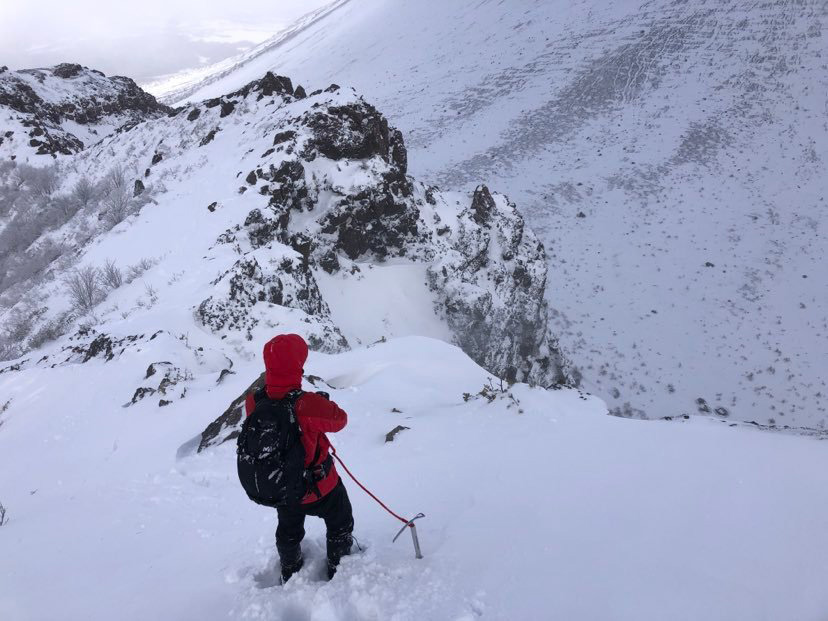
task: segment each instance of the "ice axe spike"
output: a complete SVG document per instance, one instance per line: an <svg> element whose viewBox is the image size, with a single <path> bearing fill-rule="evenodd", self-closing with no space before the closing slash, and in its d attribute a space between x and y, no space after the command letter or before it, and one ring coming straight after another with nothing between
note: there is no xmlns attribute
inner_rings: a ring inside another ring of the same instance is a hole
<svg viewBox="0 0 828 621"><path fill-rule="evenodd" d="M413 518L405 523L392 540L392 543L396 541L406 528L410 528L415 552L415 559L423 559L420 547L415 524L414 525L415 520L426 517L423 513L419 513Z"/></svg>

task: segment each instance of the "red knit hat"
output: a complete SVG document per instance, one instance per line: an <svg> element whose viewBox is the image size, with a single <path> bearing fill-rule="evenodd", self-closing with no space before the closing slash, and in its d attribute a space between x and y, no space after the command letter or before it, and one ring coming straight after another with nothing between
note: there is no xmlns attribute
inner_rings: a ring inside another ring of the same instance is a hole
<svg viewBox="0 0 828 621"><path fill-rule="evenodd" d="M291 390L301 388L303 368L308 356L308 346L302 337L296 334L283 334L275 337L266 343L263 351L266 373L265 383L268 394L272 396L283 395Z"/></svg>

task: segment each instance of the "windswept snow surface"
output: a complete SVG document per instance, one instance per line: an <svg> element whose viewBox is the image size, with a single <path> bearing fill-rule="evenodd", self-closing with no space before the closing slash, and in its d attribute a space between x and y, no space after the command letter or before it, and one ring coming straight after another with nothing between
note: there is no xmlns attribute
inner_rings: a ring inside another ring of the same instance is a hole
<svg viewBox="0 0 828 621"><path fill-rule="evenodd" d="M828 454L819 440L730 428L715 421L696 419L683 423L630 421L606 416L604 403L573 390L550 392L521 385L492 402L462 393L477 393L490 376L455 347L425 337L407 337L337 355L311 354L306 370L330 383L332 397L349 412L349 426L331 438L351 470L395 509L405 514L426 513L418 528L425 558L415 561L409 535L390 543L399 525L348 480L362 553L346 560L332 582L323 581L324 531L322 522L309 517L305 542L306 568L284 587L276 585L275 512L249 503L236 480L233 442L197 455L188 441L260 371L258 360L236 366L237 374L216 386L216 366L196 365L187 398L160 409L148 400L123 408L151 361L181 355L184 343L159 337L111 362L93 361L0 375L0 394L11 404L0 416L0 491L10 519L0 530L0 618L8 621L143 619L459 620L484 619L622 619L823 620L828 612L828 528L828 486L824 485ZM222 346L217 336L191 333L187 346L208 352ZM398 424L409 427L388 444L383 436Z"/></svg>
<svg viewBox="0 0 828 621"><path fill-rule="evenodd" d="M629 415L663 416L698 412L697 398L735 419L813 427L827 425L828 298L823 265L826 252L825 199L828 194L828 69L828 4L821 0L755 2L750 0L580 0L417 0L363 0L349 3L264 54L186 93L190 101L225 93L272 68L315 89L332 81L357 87L405 133L411 172L422 180L465 190L483 181L514 199L550 252L549 302L560 311L556 329L564 346L584 372L586 386Z"/></svg>

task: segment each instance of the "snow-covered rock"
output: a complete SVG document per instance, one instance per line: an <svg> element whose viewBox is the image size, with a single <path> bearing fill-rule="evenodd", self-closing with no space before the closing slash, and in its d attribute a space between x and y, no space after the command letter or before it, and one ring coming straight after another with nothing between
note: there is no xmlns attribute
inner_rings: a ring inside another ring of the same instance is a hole
<svg viewBox="0 0 828 621"><path fill-rule="evenodd" d="M76 64L64 63L51 68L10 71L0 71L0 117L3 121L0 136L0 157L26 157L30 155L72 155L128 124L133 124L165 114L170 110L166 105L159 104L153 96L139 88L132 79L120 76L107 77L102 73Z"/></svg>

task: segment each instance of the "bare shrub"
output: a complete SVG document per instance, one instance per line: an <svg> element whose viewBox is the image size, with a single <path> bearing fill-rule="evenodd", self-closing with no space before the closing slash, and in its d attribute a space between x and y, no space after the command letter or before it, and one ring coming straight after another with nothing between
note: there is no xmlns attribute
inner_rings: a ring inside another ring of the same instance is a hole
<svg viewBox="0 0 828 621"><path fill-rule="evenodd" d="M118 193L126 193L129 189L129 176L125 168L120 164L116 164L107 174L104 180L104 190L107 194Z"/></svg>
<svg viewBox="0 0 828 621"><path fill-rule="evenodd" d="M87 208L97 199L98 192L94 184L91 183L87 177L81 177L76 183L71 192L71 196L81 208Z"/></svg>
<svg viewBox="0 0 828 621"><path fill-rule="evenodd" d="M155 304L158 300L158 293L156 288L149 283L145 283L145 291L149 300L149 305L151 306Z"/></svg>
<svg viewBox="0 0 828 621"><path fill-rule="evenodd" d="M128 284L133 281L155 265L155 261L147 258L143 258L136 264L128 268L125 280Z"/></svg>
<svg viewBox="0 0 828 621"><path fill-rule="evenodd" d="M5 336L8 341L20 343L31 333L36 316L26 312L14 310L5 323Z"/></svg>
<svg viewBox="0 0 828 621"><path fill-rule="evenodd" d="M8 523L7 511L3 504L0 501L0 526L2 526Z"/></svg>
<svg viewBox="0 0 828 621"><path fill-rule="evenodd" d="M123 282L123 274L112 259L108 259L104 264L100 271L100 283L106 288L113 290L122 286Z"/></svg>
<svg viewBox="0 0 828 621"><path fill-rule="evenodd" d="M108 194L104 200L104 208L102 214L102 218L109 228L112 228L124 220L132 212L132 200L127 190L123 189L114 189Z"/></svg>
<svg viewBox="0 0 828 621"><path fill-rule="evenodd" d="M60 315L54 319L50 320L31 336L29 340L29 348L36 349L47 343L57 339L65 333L71 322L71 314L67 312Z"/></svg>
<svg viewBox="0 0 828 621"><path fill-rule="evenodd" d="M16 172L19 183L28 187L33 196L40 198L49 198L58 188L60 184L57 172L57 166L53 165L40 168L24 164L17 166Z"/></svg>
<svg viewBox="0 0 828 621"><path fill-rule="evenodd" d="M50 207L59 215L55 219L57 224L62 224L66 222L80 210L81 206L72 195L65 196L61 195L54 198L51 202Z"/></svg>
<svg viewBox="0 0 828 621"><path fill-rule="evenodd" d="M99 282L100 278L99 274L99 270L91 266L86 266L75 270L64 280L74 309L84 313L89 312L96 304L102 300L103 294Z"/></svg>
<svg viewBox="0 0 828 621"><path fill-rule="evenodd" d="M0 336L0 360L12 360L21 356L23 352L19 344L20 343L10 341L6 336Z"/></svg>

